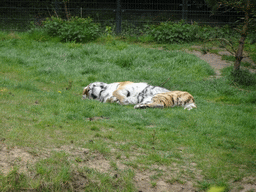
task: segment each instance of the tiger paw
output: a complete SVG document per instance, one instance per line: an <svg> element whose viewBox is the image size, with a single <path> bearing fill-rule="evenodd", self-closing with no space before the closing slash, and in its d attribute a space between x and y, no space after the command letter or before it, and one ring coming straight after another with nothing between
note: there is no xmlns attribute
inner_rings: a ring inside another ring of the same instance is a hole
<svg viewBox="0 0 256 192"><path fill-rule="evenodd" d="M143 109L147 108L147 106L142 104L138 104L134 106L134 109Z"/></svg>
<svg viewBox="0 0 256 192"><path fill-rule="evenodd" d="M119 101L117 98L112 96L111 98L110 96L110 98L106 100L106 102L111 103L118 103Z"/></svg>

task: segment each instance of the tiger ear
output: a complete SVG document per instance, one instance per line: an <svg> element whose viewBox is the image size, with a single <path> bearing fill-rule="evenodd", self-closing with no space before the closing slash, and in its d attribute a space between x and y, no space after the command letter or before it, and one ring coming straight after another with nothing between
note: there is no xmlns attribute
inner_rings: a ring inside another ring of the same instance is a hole
<svg viewBox="0 0 256 192"><path fill-rule="evenodd" d="M85 87L83 91L83 95L87 95L89 91L89 88L87 87Z"/></svg>

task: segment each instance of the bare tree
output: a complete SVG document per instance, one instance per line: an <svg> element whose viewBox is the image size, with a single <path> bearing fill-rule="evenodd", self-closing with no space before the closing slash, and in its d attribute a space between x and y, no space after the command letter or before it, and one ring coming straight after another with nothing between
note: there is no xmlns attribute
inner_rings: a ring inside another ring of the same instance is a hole
<svg viewBox="0 0 256 192"><path fill-rule="evenodd" d="M243 54L244 44L249 31L249 28L255 25L256 17L256 0L206 0L207 2L212 8L214 10L224 6L235 10L244 12L245 17L240 19L243 19L242 28L238 30L241 36L239 40L239 44L237 49L235 52L235 56L236 60L234 64L234 69L235 71L240 69L241 61L243 58Z"/></svg>

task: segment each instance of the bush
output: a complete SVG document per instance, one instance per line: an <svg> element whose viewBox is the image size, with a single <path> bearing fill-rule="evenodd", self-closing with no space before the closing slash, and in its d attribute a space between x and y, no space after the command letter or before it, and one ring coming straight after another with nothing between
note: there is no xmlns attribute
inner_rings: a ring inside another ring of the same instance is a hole
<svg viewBox="0 0 256 192"><path fill-rule="evenodd" d="M150 25L149 28L148 34L152 36L155 40L156 41L160 43L183 43L192 41L195 39L198 29L199 31L199 26L196 24L193 25L187 24L183 21L181 21L177 23L171 22L165 22L161 23L157 26L155 25Z"/></svg>
<svg viewBox="0 0 256 192"><path fill-rule="evenodd" d="M171 22L165 22L161 23L158 25L151 25L145 26L146 28L145 30L147 35L149 35L153 37L155 41L159 42L160 43L182 43L200 41L218 38L228 38L228 39L232 36L236 35L232 29L228 26L218 27L204 26L200 26L196 23L190 24L183 22L185 21L181 21L177 23Z"/></svg>
<svg viewBox="0 0 256 192"><path fill-rule="evenodd" d="M47 34L53 37L58 37L62 40L60 41L69 42L67 41L76 42L86 42L91 41L99 37L100 28L99 24L93 23L91 18L84 18L72 17L68 20L64 20L60 18L52 17L51 18L47 18L43 23L46 30Z"/></svg>

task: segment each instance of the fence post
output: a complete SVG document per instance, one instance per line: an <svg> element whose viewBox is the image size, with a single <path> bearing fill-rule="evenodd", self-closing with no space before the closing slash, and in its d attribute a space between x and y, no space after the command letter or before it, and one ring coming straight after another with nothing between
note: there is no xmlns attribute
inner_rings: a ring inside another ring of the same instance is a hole
<svg viewBox="0 0 256 192"><path fill-rule="evenodd" d="M117 0L117 2L116 7L117 5L116 14L116 33L119 34L121 33L121 0Z"/></svg>
<svg viewBox="0 0 256 192"><path fill-rule="evenodd" d="M188 4L187 0L182 0L182 19L187 22L188 14Z"/></svg>
<svg viewBox="0 0 256 192"><path fill-rule="evenodd" d="M57 0L55 0L54 3L54 7L56 16L59 17L60 16L61 18L60 9L60 2Z"/></svg>

